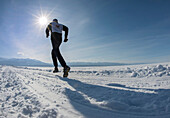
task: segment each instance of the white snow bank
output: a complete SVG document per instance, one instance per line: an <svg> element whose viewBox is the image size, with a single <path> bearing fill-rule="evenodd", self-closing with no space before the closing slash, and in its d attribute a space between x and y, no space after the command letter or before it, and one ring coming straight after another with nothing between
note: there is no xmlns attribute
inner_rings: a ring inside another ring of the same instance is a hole
<svg viewBox="0 0 170 118"><path fill-rule="evenodd" d="M86 71L88 70L79 71L75 70L77 71L71 71L71 73L81 74L83 75L90 74L88 75L104 76L109 76L111 75L121 77L140 77L138 78L145 77L157 77L166 76L170 76L170 66L168 64L164 65L160 65L161 64L157 65L154 65L149 67L149 66L140 67L139 69L139 67L135 68L132 66L131 68L130 66L126 68L124 68L117 70L98 70L100 71L93 70L89 71L91 70Z"/></svg>
<svg viewBox="0 0 170 118"><path fill-rule="evenodd" d="M35 68L20 67L0 66L0 117L5 117L10 118L17 117L19 118L28 117L47 118L45 117L54 118L58 117L61 118L73 118L77 117L96 118L137 118L147 118L145 117L154 118L170 118L170 74L169 76L170 68L168 63L166 64L129 66L113 67L72 67L68 78L62 78L62 72L55 74L52 73L53 68L41 68L33 67Z"/></svg>
<svg viewBox="0 0 170 118"><path fill-rule="evenodd" d="M17 118L22 118L26 116L31 117L45 118L47 116L53 118L55 118L57 115L57 109L52 109L48 108L48 104L41 102L42 98L35 92L31 91L35 88L32 88L28 85L32 84L31 78L30 77L30 81L25 80L23 77L19 76L15 70L11 71L11 67L4 67L5 69L3 72L1 71L0 88L0 117L3 116L8 118L19 117ZM2 68L0 69L0 70L2 70Z"/></svg>

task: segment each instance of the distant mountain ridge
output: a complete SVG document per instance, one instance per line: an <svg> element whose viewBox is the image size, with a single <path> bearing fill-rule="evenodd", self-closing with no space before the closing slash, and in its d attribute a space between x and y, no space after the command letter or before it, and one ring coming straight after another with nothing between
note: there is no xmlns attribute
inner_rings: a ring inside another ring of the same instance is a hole
<svg viewBox="0 0 170 118"><path fill-rule="evenodd" d="M54 66L52 64L43 62L38 60L26 58L27 59L15 58L9 58L11 59L5 58L1 58L0 56L0 65L18 66L35 66L46 67L50 67ZM143 64L141 63L132 63L134 64L130 63L132 64L128 63L130 64L126 63L122 63L106 62L68 62L68 64L69 66L78 67L96 66L117 66L126 65L130 65Z"/></svg>
<svg viewBox="0 0 170 118"><path fill-rule="evenodd" d="M13 58L9 58L11 59L5 58L0 58L0 65L4 65L17 66L51 66L53 65L43 62L42 62L38 60L26 58L27 59Z"/></svg>
<svg viewBox="0 0 170 118"><path fill-rule="evenodd" d="M68 64L72 66L81 66L79 67L84 66L118 66L125 65L129 65L131 64L120 63L106 62L69 62Z"/></svg>

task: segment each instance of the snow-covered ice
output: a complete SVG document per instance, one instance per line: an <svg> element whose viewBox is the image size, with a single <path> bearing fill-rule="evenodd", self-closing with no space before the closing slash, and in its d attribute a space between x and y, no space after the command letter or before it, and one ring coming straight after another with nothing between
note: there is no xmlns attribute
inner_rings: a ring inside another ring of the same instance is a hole
<svg viewBox="0 0 170 118"><path fill-rule="evenodd" d="M56 74L52 73L53 68L49 67L48 68L42 67L22 67L4 66L0 66L0 118L27 118L31 117L40 118L170 118L170 63L161 63L157 64L152 64L124 66L91 67L72 67L68 78L63 78L62 75L62 68L59 68L61 72Z"/></svg>

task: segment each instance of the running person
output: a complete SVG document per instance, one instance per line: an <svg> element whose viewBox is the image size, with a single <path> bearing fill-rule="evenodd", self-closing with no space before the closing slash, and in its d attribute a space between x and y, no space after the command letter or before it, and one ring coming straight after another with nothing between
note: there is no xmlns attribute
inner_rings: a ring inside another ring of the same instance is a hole
<svg viewBox="0 0 170 118"><path fill-rule="evenodd" d="M65 35L64 42L67 42L68 40L67 35L68 37L68 27L64 25L60 24L59 24L57 19L53 19L53 22L52 22L47 26L46 31L46 36L48 39L49 35L49 30L51 33L51 41L53 49L52 50L51 55L52 53L52 58L54 66L55 67L53 73L59 72L58 67L57 59L58 59L62 67L64 68L63 71L64 72L63 77L67 77L68 75L69 70L70 72L70 67L66 65L66 63L60 52L59 48L62 42L62 31L65 31Z"/></svg>

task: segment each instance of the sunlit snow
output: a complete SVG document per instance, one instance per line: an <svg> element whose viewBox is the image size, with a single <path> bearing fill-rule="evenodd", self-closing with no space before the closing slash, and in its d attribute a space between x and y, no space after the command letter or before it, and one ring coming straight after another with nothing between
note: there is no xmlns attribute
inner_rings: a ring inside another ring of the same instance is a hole
<svg viewBox="0 0 170 118"><path fill-rule="evenodd" d="M114 118L170 118L170 63L161 63L157 64L153 64L124 66L91 67L72 67L68 78L62 78L62 68L59 68L60 72L56 74L52 73L53 69L52 67L20 67L4 66L0 66L0 117L15 118L27 117L46 118L46 117L53 118Z"/></svg>

